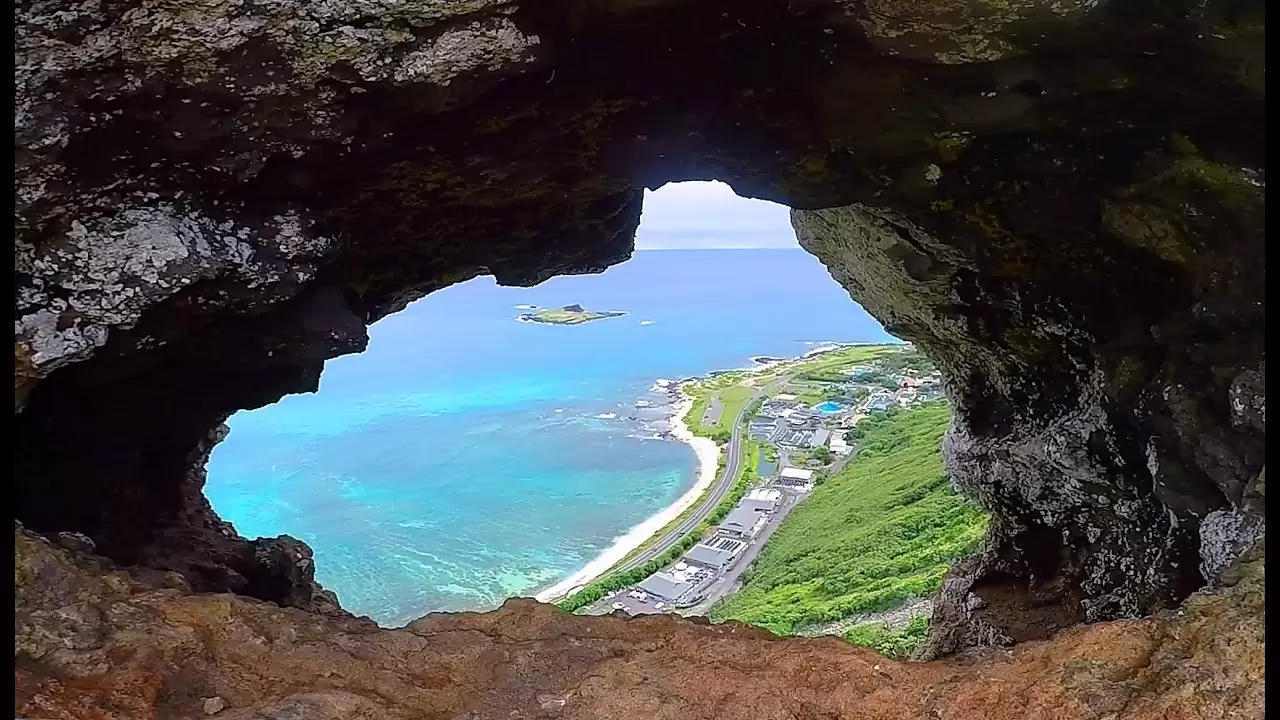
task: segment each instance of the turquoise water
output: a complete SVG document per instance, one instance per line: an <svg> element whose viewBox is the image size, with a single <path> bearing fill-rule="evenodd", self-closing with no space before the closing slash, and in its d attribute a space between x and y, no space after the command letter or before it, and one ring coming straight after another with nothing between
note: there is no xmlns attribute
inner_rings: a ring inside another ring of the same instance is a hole
<svg viewBox="0 0 1280 720"><path fill-rule="evenodd" d="M837 402L831 401L826 401L816 406L816 409L821 412L830 413L836 413L843 410L843 406Z"/></svg>
<svg viewBox="0 0 1280 720"><path fill-rule="evenodd" d="M215 509L247 537L292 534L315 548L318 580L338 594L345 608L395 626L431 611L490 608L512 595L531 595L580 569L626 531L677 499L694 482L695 458L688 445L656 437L668 413L660 407L636 408L637 400L660 404L665 398L651 391L657 378L675 379L749 364L752 355L795 356L825 341L885 341L893 339L837 286L818 262L801 250L646 251L600 275L555 278L535 288L500 288L488 277L444 289L371 326L368 351L327 362L318 393L290 396L271 406L232 417L230 436L213 452L206 491ZM524 305L554 307L574 303L595 310L626 310L629 315L576 326L550 326L515 322Z"/></svg>

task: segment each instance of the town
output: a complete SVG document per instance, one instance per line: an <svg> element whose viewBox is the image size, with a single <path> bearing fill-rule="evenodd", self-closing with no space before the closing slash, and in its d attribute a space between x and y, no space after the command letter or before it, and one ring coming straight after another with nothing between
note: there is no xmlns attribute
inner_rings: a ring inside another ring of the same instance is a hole
<svg viewBox="0 0 1280 720"><path fill-rule="evenodd" d="M783 519L825 479L838 473L857 453L855 425L870 414L938 399L943 395L941 378L930 362L908 345L860 363L843 365L835 351L815 370L816 362L794 361L779 363L777 372L755 379L761 386L754 401L742 408L739 421L758 450L753 482L737 503L710 532L671 563L633 585L613 591L583 610L589 614L623 613L634 615L671 612L686 615L703 615L719 600L737 590L739 581ZM699 423L704 427L718 426L725 406L712 397Z"/></svg>

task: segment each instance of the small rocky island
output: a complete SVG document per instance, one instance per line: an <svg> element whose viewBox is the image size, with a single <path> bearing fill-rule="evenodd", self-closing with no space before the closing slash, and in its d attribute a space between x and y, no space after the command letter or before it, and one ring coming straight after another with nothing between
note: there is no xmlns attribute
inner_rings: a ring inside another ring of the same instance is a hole
<svg viewBox="0 0 1280 720"><path fill-rule="evenodd" d="M517 321L559 325L576 325L602 319L625 316L627 312L619 311L590 311L577 304L573 304L554 309L538 308L520 315Z"/></svg>

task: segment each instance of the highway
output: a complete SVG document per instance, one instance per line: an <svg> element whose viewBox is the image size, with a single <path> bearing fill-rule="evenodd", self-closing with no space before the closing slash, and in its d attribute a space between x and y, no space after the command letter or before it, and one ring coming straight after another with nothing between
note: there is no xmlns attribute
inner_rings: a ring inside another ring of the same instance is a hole
<svg viewBox="0 0 1280 720"><path fill-rule="evenodd" d="M612 569L608 574L623 572L642 566L667 551L704 521L707 517L732 489L742 461L742 442L745 426L744 420L755 402L764 394L786 381L784 377L758 390L745 402L734 419L730 439L726 447L726 459L724 471L702 497L691 514L647 548ZM756 458L746 458L748 463Z"/></svg>

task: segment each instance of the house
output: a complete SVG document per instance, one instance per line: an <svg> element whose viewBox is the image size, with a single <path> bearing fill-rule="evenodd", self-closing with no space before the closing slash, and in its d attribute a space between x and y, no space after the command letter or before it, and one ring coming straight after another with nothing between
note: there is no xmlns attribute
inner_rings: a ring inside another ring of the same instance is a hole
<svg viewBox="0 0 1280 720"><path fill-rule="evenodd" d="M719 526L722 533L731 537L744 538L754 537L765 522L767 513L758 512L749 507L738 506L733 509Z"/></svg>
<svg viewBox="0 0 1280 720"><path fill-rule="evenodd" d="M747 544L741 540L727 537L717 537L707 542L697 544L682 557L683 562L719 571L728 567Z"/></svg>
<svg viewBox="0 0 1280 720"><path fill-rule="evenodd" d="M797 400L797 396L793 394L781 394L774 396L775 400L788 403Z"/></svg>

